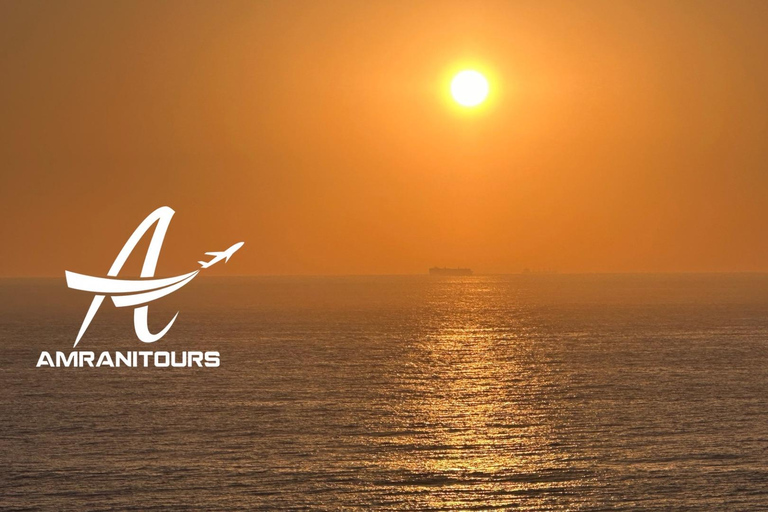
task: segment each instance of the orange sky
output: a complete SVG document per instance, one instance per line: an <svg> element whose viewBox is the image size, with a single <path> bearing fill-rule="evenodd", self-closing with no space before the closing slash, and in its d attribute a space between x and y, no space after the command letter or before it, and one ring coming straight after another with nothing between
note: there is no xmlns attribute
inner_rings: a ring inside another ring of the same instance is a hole
<svg viewBox="0 0 768 512"><path fill-rule="evenodd" d="M205 251L220 250L242 239L247 245L226 266L212 270L229 274L350 274L421 273L431 266L469 266L482 274L548 268L563 272L682 271L768 271L768 2L631 2L153 2L0 2L0 275L63 275L64 269L104 274L133 229L155 208L165 204L177 210L159 261L158 275L190 270ZM447 77L465 63L488 71L493 94L486 109L463 112L446 101Z"/></svg>

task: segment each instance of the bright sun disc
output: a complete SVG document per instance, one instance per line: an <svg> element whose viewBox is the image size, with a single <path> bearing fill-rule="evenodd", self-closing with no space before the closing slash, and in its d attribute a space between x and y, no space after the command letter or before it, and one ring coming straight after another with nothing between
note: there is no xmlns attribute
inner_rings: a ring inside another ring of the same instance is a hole
<svg viewBox="0 0 768 512"><path fill-rule="evenodd" d="M473 107L478 105L486 99L489 91L489 84L485 77L477 71L473 70L465 70L458 73L451 82L451 94L455 101L461 105L467 107Z"/></svg>

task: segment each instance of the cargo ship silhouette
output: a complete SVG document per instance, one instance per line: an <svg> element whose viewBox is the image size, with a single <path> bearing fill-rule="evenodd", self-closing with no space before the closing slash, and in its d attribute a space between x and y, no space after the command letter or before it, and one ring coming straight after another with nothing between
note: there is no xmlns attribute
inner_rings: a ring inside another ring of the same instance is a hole
<svg viewBox="0 0 768 512"><path fill-rule="evenodd" d="M474 274L470 268L449 268L433 267L429 269L429 275L448 276L467 276Z"/></svg>

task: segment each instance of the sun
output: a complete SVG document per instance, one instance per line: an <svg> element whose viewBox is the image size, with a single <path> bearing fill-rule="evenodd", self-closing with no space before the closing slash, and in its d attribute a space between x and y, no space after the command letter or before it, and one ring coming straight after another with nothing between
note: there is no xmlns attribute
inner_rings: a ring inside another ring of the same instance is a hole
<svg viewBox="0 0 768 512"><path fill-rule="evenodd" d="M479 72L475 70L463 70L455 75L451 82L450 88L452 96L457 103L465 107L474 107L479 105L485 101L489 92L489 84L486 78Z"/></svg>

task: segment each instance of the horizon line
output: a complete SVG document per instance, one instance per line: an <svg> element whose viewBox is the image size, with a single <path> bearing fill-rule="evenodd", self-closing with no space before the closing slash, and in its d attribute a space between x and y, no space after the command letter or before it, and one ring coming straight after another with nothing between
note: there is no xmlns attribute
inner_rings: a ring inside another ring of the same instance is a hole
<svg viewBox="0 0 768 512"><path fill-rule="evenodd" d="M308 278L331 277L404 277L425 276L439 279L447 277L455 278L460 277L464 278L502 276L577 276L600 275L736 275L768 275L768 270L725 270L723 271L616 271L532 272L505 272L475 273L465 276L437 276L431 275L427 272L419 273L374 273L346 274L340 273L318 274L245 274L200 276L201 279L216 278L270 277L304 277ZM0 275L0 279L65 279L65 275ZM135 279L136 276L126 278Z"/></svg>

